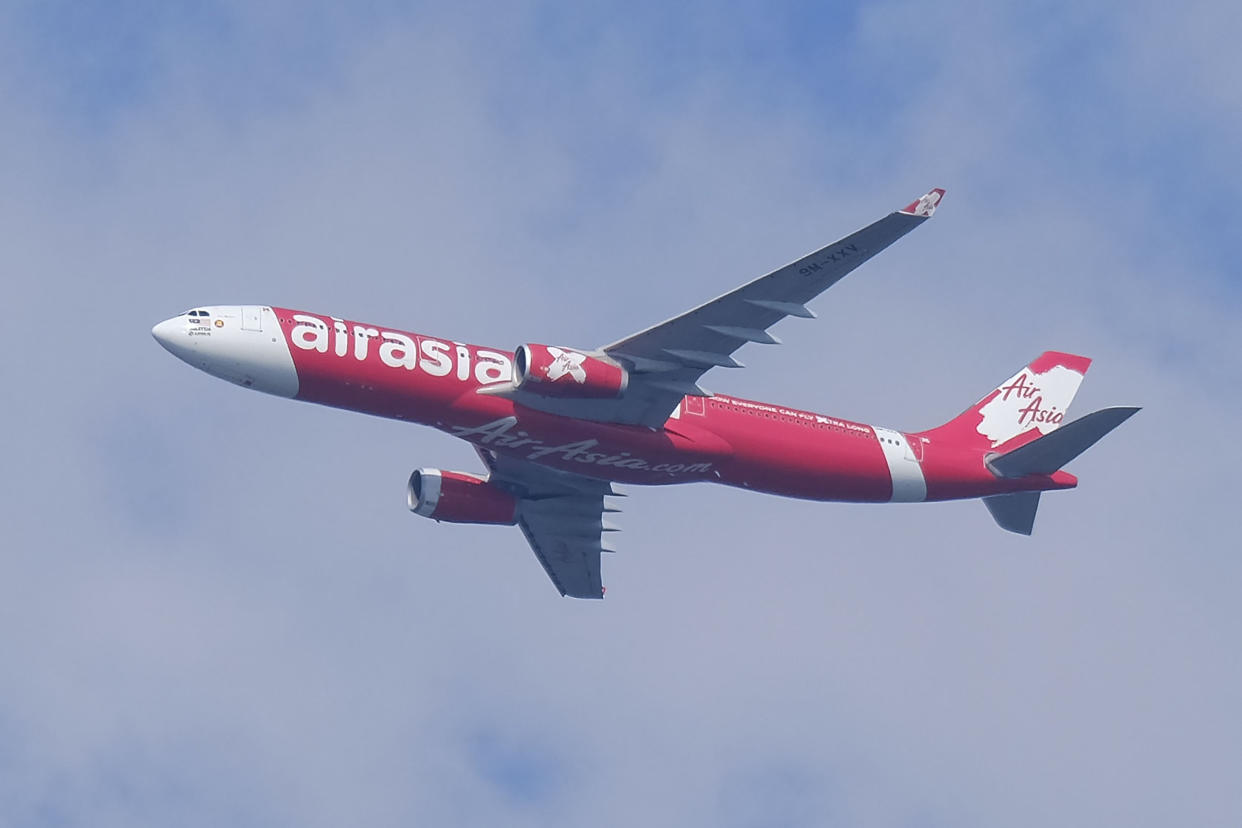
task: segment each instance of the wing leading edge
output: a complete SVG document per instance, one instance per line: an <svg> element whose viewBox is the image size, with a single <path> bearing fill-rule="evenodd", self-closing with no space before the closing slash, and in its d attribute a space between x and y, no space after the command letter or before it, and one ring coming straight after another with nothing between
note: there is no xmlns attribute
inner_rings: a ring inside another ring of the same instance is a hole
<svg viewBox="0 0 1242 828"><path fill-rule="evenodd" d="M945 192L937 187L912 203L858 231L698 307L592 352L625 365L630 378L624 393L617 399L546 399L526 392L494 387L480 393L501 393L528 407L588 420L661 427L684 396L712 396L698 384L701 376L713 367L742 367L732 355L746 343L776 344L780 342L767 330L787 316L814 318L806 304L871 258L931 217Z"/></svg>
<svg viewBox="0 0 1242 828"><path fill-rule="evenodd" d="M711 396L698 385L699 378L713 367L741 367L732 355L748 342L775 344L779 342L767 329L788 316L814 318L806 304L930 217L945 193L938 187L903 208L850 235L676 317L601 348L603 352L631 368L628 394L649 398L634 420L644 425L660 426L684 395Z"/></svg>

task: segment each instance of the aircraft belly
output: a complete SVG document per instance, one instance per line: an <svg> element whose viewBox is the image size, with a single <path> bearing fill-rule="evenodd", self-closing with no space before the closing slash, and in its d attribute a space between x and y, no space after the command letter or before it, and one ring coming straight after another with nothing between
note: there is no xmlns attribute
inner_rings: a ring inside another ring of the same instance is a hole
<svg viewBox="0 0 1242 828"><path fill-rule="evenodd" d="M699 457L662 457L637 454L606 448L601 444L593 450L568 457L563 454L532 458L528 452L491 449L499 453L561 471L605 481L634 485L668 485L716 479L717 462Z"/></svg>
<svg viewBox="0 0 1242 828"><path fill-rule="evenodd" d="M863 502L886 502L891 500L893 489L886 463L874 440L842 435L817 434L796 444L785 441L752 441L745 451L739 450L737 458L726 473L723 482L743 488L784 496L826 501Z"/></svg>
<svg viewBox="0 0 1242 828"><path fill-rule="evenodd" d="M508 409L496 408L487 413L476 408L468 412L457 409L451 415L464 421L444 428L447 432L491 451L552 468L603 480L645 485L658 485L716 479L722 466L732 455L731 447L713 434L693 427L681 427L676 431L584 422L508 405ZM494 404L503 401L487 397Z"/></svg>

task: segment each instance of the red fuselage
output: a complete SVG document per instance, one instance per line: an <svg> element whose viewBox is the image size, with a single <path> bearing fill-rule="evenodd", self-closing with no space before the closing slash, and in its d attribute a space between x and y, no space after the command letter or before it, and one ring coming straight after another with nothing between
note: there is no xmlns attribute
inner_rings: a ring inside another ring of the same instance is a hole
<svg viewBox="0 0 1242 828"><path fill-rule="evenodd" d="M647 485L708 481L791 497L828 501L875 502L969 498L1015 491L1072 488L1077 479L1065 472L1016 480L1001 479L988 470L983 452L922 433L904 433L790 408L725 396L685 397L661 429L589 421L530 409L498 394L479 393L483 389L508 386L512 377L513 353L282 308L272 308L296 373L296 399L430 426L496 452L565 471L611 481ZM921 477L921 496L905 496L901 479Z"/></svg>

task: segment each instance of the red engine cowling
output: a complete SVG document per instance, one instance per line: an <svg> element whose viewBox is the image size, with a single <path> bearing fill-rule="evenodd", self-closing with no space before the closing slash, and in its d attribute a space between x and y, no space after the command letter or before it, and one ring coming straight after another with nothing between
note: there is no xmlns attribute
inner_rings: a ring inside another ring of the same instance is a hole
<svg viewBox="0 0 1242 828"><path fill-rule="evenodd" d="M414 513L441 521L456 523L511 525L516 522L517 499L511 494L483 479L466 473L420 467L411 474L407 490L408 506Z"/></svg>
<svg viewBox="0 0 1242 828"><path fill-rule="evenodd" d="M514 388L549 397L586 398L617 398L624 392L628 383L628 374L624 368L613 362L570 349L534 344L525 344L516 349L513 380Z"/></svg>

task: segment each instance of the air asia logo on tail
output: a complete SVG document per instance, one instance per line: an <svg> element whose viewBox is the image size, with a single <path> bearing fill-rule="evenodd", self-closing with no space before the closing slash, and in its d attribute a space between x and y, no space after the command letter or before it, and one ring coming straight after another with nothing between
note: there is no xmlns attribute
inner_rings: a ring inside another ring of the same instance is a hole
<svg viewBox="0 0 1242 828"><path fill-rule="evenodd" d="M1064 415L1083 378L1083 374L1061 365L1055 365L1043 373L1037 373L1027 368L998 388L990 400L978 409L982 419L976 430L996 446L1032 429L1038 429L1042 436L1061 425Z"/></svg>

